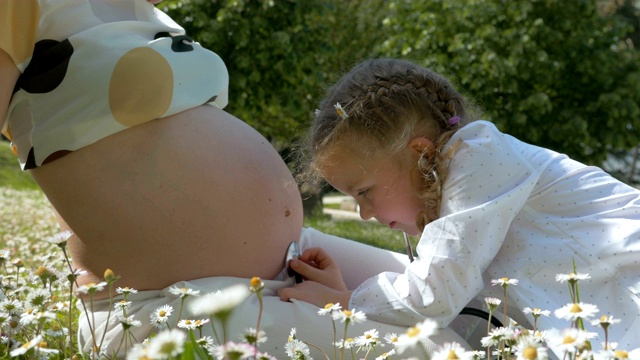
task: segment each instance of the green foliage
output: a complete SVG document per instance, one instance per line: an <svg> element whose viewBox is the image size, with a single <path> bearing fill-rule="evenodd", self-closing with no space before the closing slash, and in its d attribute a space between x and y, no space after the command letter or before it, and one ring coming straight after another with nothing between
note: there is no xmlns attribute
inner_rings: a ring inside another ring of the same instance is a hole
<svg viewBox="0 0 640 360"><path fill-rule="evenodd" d="M186 29L187 33L206 47L216 52L226 63L230 76L230 101L226 110L247 122L268 138L279 149L287 147L293 138L301 131L300 127L310 119L324 85L333 80L332 76L336 71L367 55L375 42L370 40L380 27L368 20L368 16L376 9L358 2L312 0L304 1L289 0L273 1L166 1L159 5L172 17Z"/></svg>
<svg viewBox="0 0 640 360"><path fill-rule="evenodd" d="M28 172L21 171L18 161L9 148L9 142L5 141L0 141L0 186L2 186L18 190L32 190L39 189L36 183Z"/></svg>
<svg viewBox="0 0 640 360"><path fill-rule="evenodd" d="M336 221L327 216L316 216L304 219L304 227L312 227L325 233L353 240L373 246L403 253L405 252L404 240L401 232L392 230L377 223L373 222L364 222L356 220L346 220ZM417 239L413 239L414 241L413 245L416 245Z"/></svg>
<svg viewBox="0 0 640 360"><path fill-rule="evenodd" d="M410 58L447 76L486 109L485 118L491 119L503 130L531 143L565 152L582 161L600 164L604 159L609 148L629 149L639 143L640 115L640 74L638 53L626 45L625 39L631 28L619 17L600 15L595 1L536 0L523 2L488 0L437 0L421 2L399 0L390 2L388 16L384 23L389 29L389 37L379 50L386 56Z"/></svg>

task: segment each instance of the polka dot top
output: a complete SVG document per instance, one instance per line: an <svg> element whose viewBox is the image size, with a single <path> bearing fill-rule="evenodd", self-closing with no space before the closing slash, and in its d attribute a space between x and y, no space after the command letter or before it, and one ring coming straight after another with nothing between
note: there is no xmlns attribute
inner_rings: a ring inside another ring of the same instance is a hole
<svg viewBox="0 0 640 360"><path fill-rule="evenodd" d="M609 329L609 340L618 342L622 349L639 344L640 320L640 191L620 182L598 168L584 165L556 152L527 144L501 132L490 122L476 121L465 126L454 135L448 144L458 143L456 153L450 164L448 177L444 186L440 218L426 226L416 249L418 257L403 273L386 272L366 281L353 292L349 306L365 312L370 319L410 326L427 317L435 319L444 327L474 298L493 297L504 301L503 287L490 284L492 279L510 278L519 280L518 285L508 287L508 314L522 325L532 328L533 316L522 312L525 307L554 311L571 302L567 284L556 281L556 275L573 273L572 260L578 272L592 276L579 284L581 301L595 305L601 310L596 316L610 315L623 320ZM571 323L552 316L538 318L538 329L566 329ZM604 342L604 335L599 327L587 324L587 330L599 334L596 343Z"/></svg>
<svg viewBox="0 0 640 360"><path fill-rule="evenodd" d="M2 132L12 141L11 146L24 170L37 167L124 129L208 103L223 109L227 102L228 74L223 61L214 53L203 48L186 35L183 29L167 16L145 0L3 0L0 4L0 47L8 53L22 73L16 85Z"/></svg>

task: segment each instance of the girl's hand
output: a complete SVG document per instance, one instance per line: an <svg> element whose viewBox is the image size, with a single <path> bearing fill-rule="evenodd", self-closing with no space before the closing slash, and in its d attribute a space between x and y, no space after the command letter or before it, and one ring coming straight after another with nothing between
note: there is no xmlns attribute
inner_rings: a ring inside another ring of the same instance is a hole
<svg viewBox="0 0 640 360"><path fill-rule="evenodd" d="M333 289L346 292L347 288L345 284L338 264L320 247L306 249L298 258L291 261L290 265L298 274L302 275L305 280L316 282Z"/></svg>
<svg viewBox="0 0 640 360"><path fill-rule="evenodd" d="M278 291L281 301L289 301L292 299L300 300L314 305L321 308L330 303L334 304L339 303L343 308L347 308L351 297L351 291L346 290L342 291L334 289L313 281L303 281L303 282L292 287L282 289Z"/></svg>
<svg viewBox="0 0 640 360"><path fill-rule="evenodd" d="M293 299L304 301L322 307L329 303L339 303L344 306L348 306L351 294L344 282L341 272L337 263L321 248L311 248L304 251L300 257L291 261L290 265L298 274L302 275L305 281L292 287L282 289L277 293L284 302Z"/></svg>

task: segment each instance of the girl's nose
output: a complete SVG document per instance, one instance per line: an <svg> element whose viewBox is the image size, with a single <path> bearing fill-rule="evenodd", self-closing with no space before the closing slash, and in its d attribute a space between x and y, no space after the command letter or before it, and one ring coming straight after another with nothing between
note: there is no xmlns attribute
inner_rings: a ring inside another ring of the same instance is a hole
<svg viewBox="0 0 640 360"><path fill-rule="evenodd" d="M362 219L364 220L368 220L372 218L375 214L372 207L367 204L363 204L359 203L358 205L359 213Z"/></svg>

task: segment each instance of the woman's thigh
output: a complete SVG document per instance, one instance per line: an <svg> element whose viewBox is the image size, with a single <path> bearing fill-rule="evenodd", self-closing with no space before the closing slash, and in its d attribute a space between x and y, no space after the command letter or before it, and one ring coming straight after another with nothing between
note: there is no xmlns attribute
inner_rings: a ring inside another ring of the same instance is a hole
<svg viewBox="0 0 640 360"><path fill-rule="evenodd" d="M76 265L100 277L107 267L123 277L117 285L146 289L157 289L178 281L218 275L271 278L281 270L287 245L299 237L302 224L302 206L298 189L288 168L268 141L245 123L221 110L207 105L166 118L157 120L120 132L32 171L33 175L58 211L78 237L68 244Z"/></svg>

